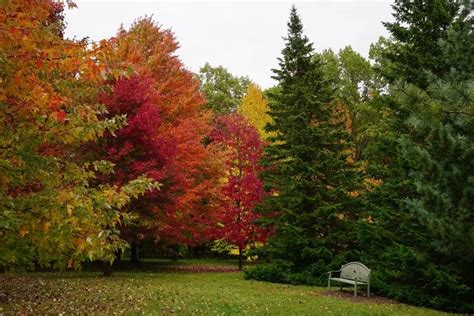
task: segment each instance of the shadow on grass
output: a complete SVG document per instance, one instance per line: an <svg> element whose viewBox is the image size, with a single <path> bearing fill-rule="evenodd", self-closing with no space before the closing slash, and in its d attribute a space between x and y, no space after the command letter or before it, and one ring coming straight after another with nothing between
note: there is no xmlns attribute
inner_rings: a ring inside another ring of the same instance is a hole
<svg viewBox="0 0 474 316"><path fill-rule="evenodd" d="M114 263L113 272L126 273L126 272L141 273L195 273L218 272L239 272L237 260L198 259L185 259L181 260L159 259L145 259L137 263L127 260L123 260ZM82 272L98 273L102 273L103 269L103 262L90 262L83 265ZM37 270L37 272L52 272L47 270Z"/></svg>

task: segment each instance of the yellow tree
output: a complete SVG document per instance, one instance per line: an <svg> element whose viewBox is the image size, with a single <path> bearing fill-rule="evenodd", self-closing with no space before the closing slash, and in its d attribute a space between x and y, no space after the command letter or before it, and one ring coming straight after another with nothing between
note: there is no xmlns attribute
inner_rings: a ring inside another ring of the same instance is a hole
<svg viewBox="0 0 474 316"><path fill-rule="evenodd" d="M253 83L251 83L248 88L245 96L238 110L243 116L247 118L249 122L257 128L262 139L266 139L269 135L265 130L266 125L271 122L271 118L268 113L268 103L263 94L259 86Z"/></svg>

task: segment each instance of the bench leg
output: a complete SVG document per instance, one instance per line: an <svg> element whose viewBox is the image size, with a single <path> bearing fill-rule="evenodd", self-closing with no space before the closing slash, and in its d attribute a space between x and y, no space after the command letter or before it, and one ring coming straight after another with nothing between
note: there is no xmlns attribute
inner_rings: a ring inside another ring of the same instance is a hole
<svg viewBox="0 0 474 316"><path fill-rule="evenodd" d="M367 290L368 298L370 298L370 283L368 283L367 286Z"/></svg>
<svg viewBox="0 0 474 316"><path fill-rule="evenodd" d="M328 291L332 290L331 289L331 284L330 286L331 282L330 284L330 277L328 280Z"/></svg>
<svg viewBox="0 0 474 316"><path fill-rule="evenodd" d="M357 295L357 282L355 282L354 292L354 296L356 299Z"/></svg>

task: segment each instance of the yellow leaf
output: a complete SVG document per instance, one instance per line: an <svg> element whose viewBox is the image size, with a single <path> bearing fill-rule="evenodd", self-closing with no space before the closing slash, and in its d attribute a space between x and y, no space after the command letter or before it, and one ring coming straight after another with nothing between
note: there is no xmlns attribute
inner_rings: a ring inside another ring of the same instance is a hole
<svg viewBox="0 0 474 316"><path fill-rule="evenodd" d="M264 129L267 124L271 122L271 117L268 113L269 110L268 103L264 97L262 92L258 85L250 84L248 88L246 96L242 100L242 102L238 110L242 115L248 119L248 121L258 129L262 139L266 139L269 135Z"/></svg>
<svg viewBox="0 0 474 316"><path fill-rule="evenodd" d="M28 234L29 231L27 227L26 226L22 226L20 229L19 233L21 237L23 237L27 234Z"/></svg>

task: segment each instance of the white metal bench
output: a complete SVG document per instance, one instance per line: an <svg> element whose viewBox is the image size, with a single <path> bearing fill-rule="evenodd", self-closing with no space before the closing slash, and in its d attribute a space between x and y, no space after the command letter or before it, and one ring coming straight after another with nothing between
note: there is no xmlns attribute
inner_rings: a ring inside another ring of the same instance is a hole
<svg viewBox="0 0 474 316"><path fill-rule="evenodd" d="M354 285L354 297L357 297L357 292L358 286L367 286L367 294L370 298L370 275L371 271L363 264L359 262L351 262L341 266L341 270L327 272L329 276L328 281L328 290L331 291L331 281L336 281L341 283L345 283ZM339 277L333 277L333 273L339 273Z"/></svg>

